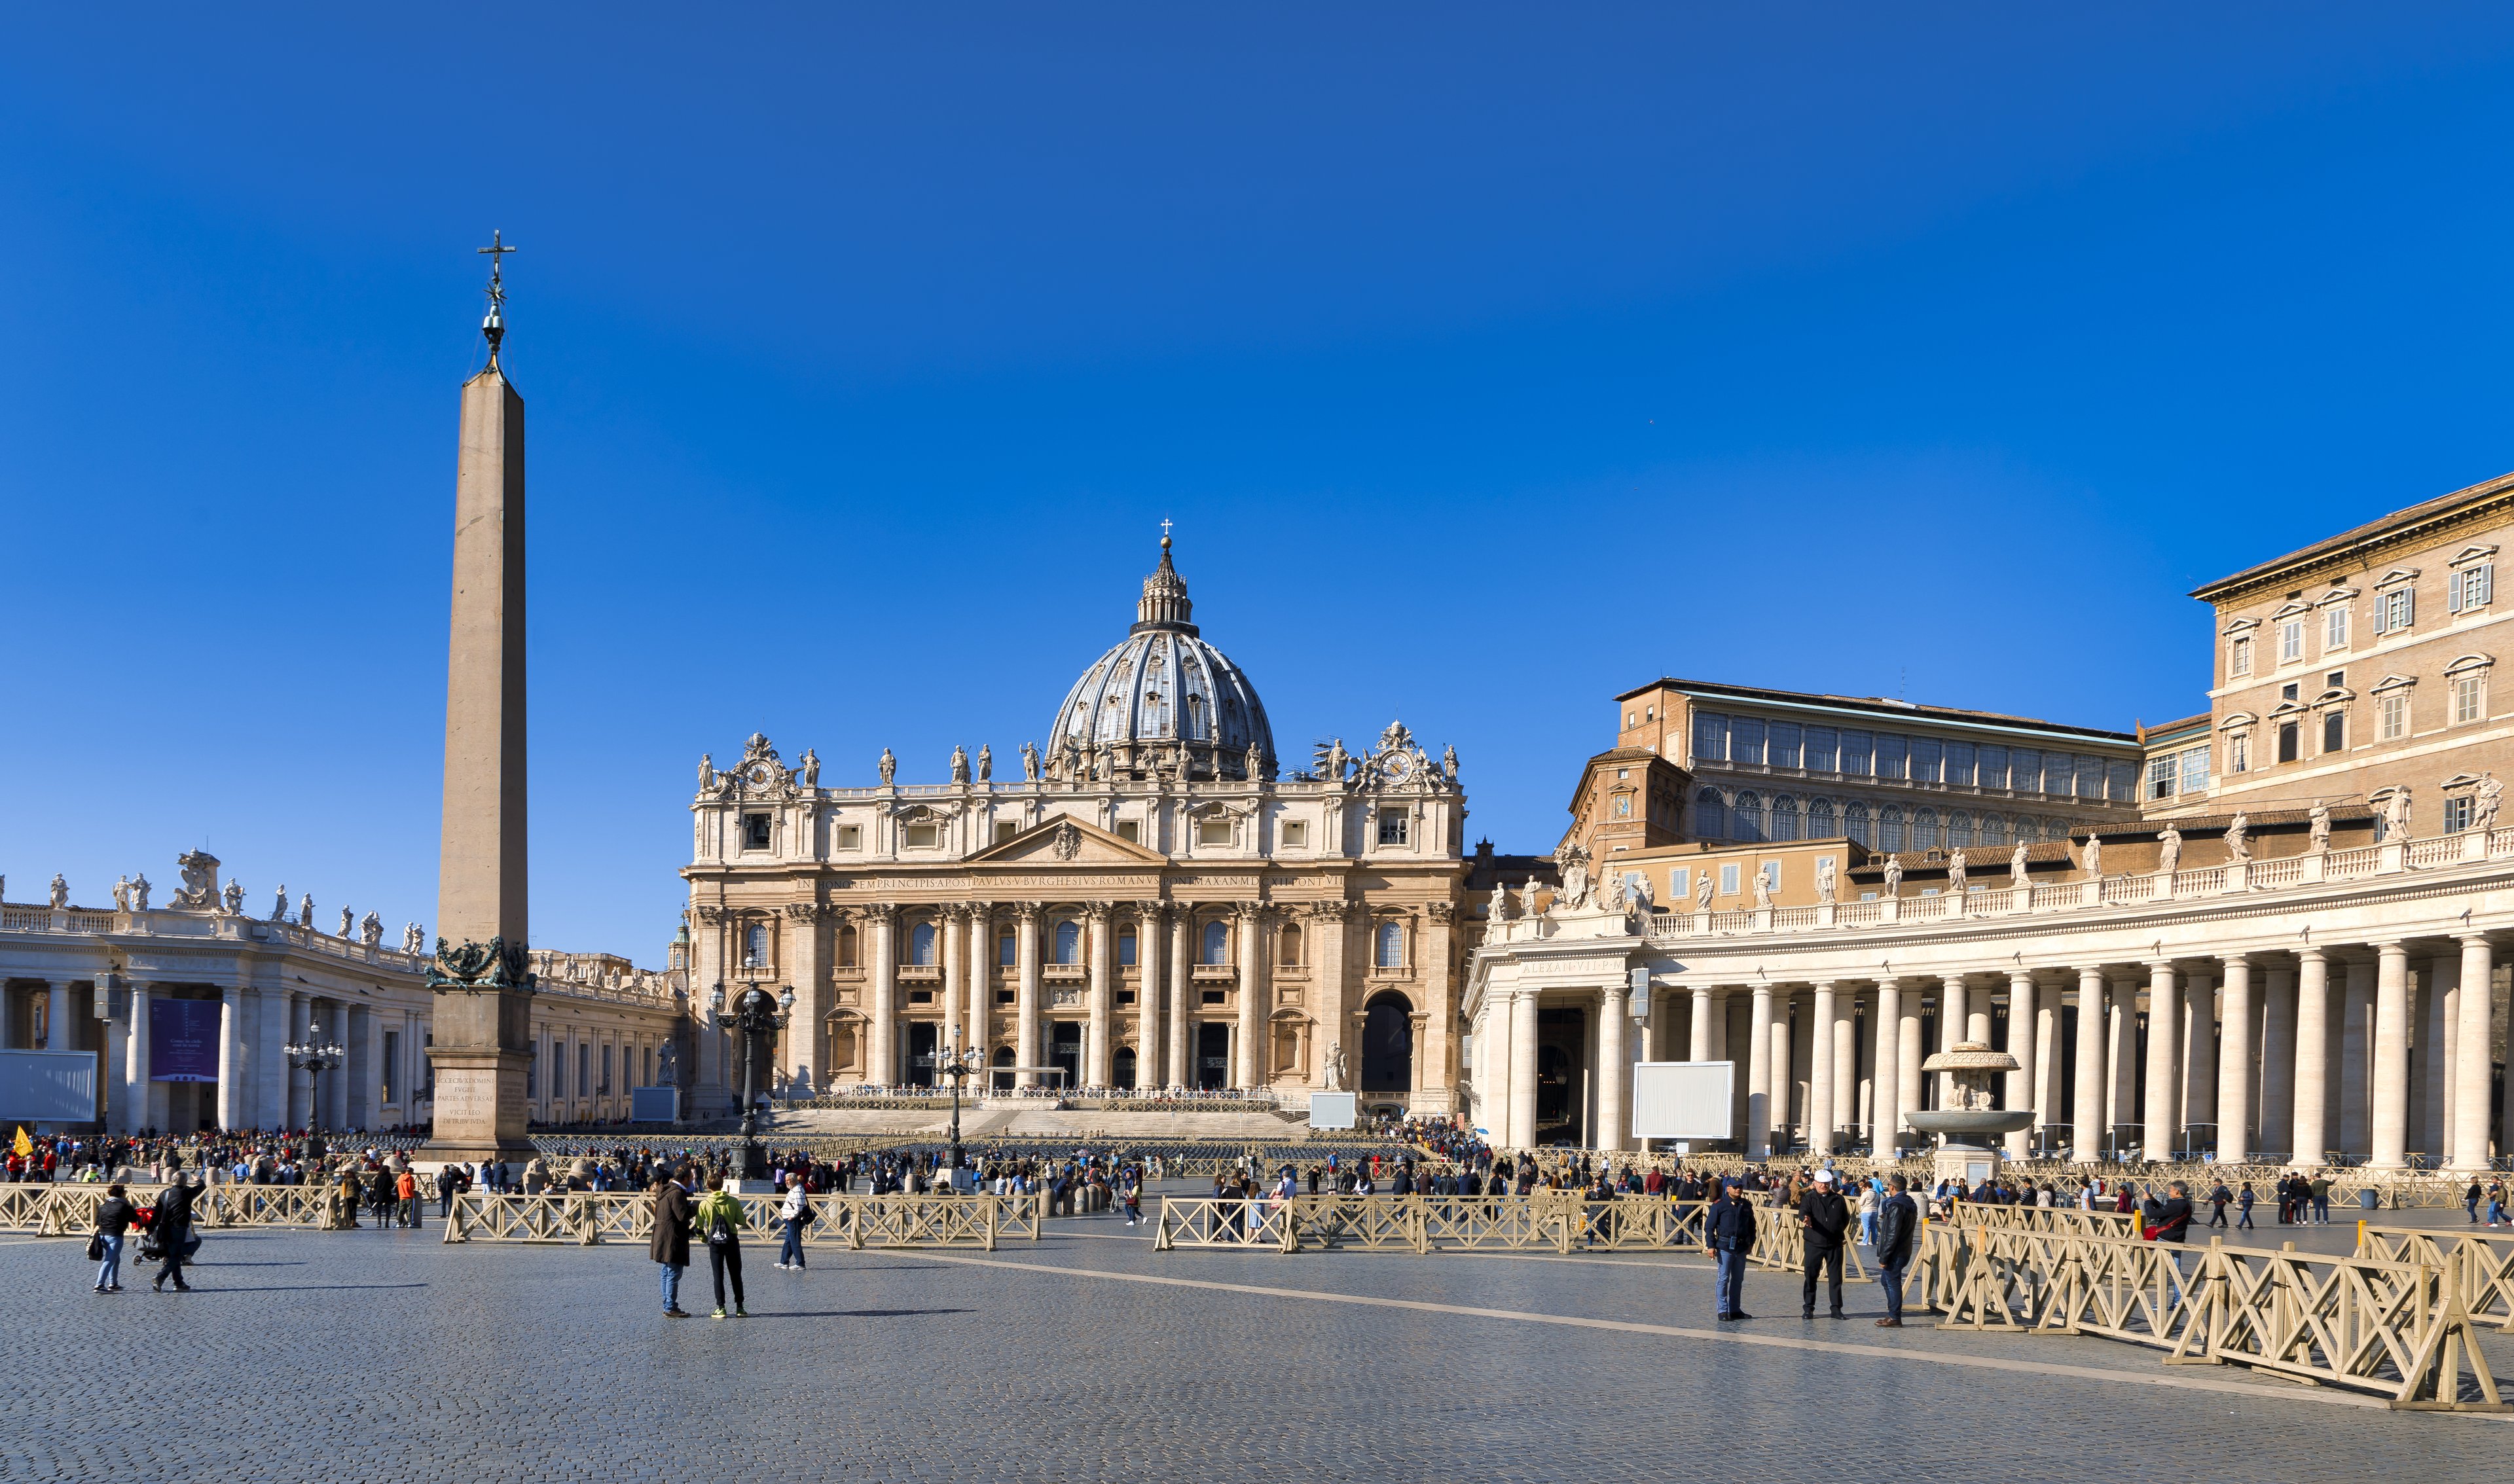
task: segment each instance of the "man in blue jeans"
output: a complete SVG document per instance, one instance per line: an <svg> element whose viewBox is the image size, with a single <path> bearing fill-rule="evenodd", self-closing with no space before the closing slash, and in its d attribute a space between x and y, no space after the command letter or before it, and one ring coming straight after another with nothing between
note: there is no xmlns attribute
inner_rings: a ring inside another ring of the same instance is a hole
<svg viewBox="0 0 2514 1484"><path fill-rule="evenodd" d="M1708 1208L1705 1218L1705 1241L1714 1253L1718 1266L1717 1283L1718 1320L1725 1323L1753 1318L1742 1309L1742 1289L1746 1263L1755 1244L1757 1218L1733 1178L1722 1183L1720 1197Z"/></svg>
<svg viewBox="0 0 2514 1484"><path fill-rule="evenodd" d="M1886 1316L1877 1321L1878 1327L1901 1327L1906 1271L1916 1249L1920 1212L1909 1194L1906 1178L1898 1174L1888 1178L1886 1195L1878 1212L1875 1248L1887 1309Z"/></svg>

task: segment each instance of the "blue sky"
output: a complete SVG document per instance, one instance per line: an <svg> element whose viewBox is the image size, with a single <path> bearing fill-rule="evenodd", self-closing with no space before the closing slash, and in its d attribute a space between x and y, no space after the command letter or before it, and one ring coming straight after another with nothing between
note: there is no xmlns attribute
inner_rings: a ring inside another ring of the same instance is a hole
<svg viewBox="0 0 2514 1484"><path fill-rule="evenodd" d="M19 902L62 869L80 901L205 844L265 903L271 887L432 922L457 386L478 365L479 242L512 239L509 367L530 407L535 942L657 959L676 921L694 763L758 729L850 783L889 745L910 781L940 780L951 746L1040 737L1070 681L1121 634L1166 516L1206 632L1258 683L1286 755L1399 718L1461 754L1475 838L1550 850L1579 758L1610 742L1613 692L1664 673L1973 705L2119 728L2201 710L2209 651L2194 583L2514 464L2506 374L2506 141L2514 139L2514 18L2490 7L1862 10L1440 7L970 7L900 20L863 11L515 8L473 16L335 8L13 13L0 54L0 604L10 660L0 706L0 868Z"/></svg>

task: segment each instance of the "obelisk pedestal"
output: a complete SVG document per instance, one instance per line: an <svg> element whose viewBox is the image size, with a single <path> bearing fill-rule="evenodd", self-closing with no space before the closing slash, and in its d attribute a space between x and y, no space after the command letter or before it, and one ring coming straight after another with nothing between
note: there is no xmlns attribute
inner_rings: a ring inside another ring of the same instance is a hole
<svg viewBox="0 0 2514 1484"><path fill-rule="evenodd" d="M435 1160L528 1159L526 1078L531 1057L526 779L524 408L499 366L502 296L493 270L490 313L484 325L491 350L488 366L463 387L449 655L437 950L427 978L436 997L429 1056L435 1074L433 1128L427 1153Z"/></svg>

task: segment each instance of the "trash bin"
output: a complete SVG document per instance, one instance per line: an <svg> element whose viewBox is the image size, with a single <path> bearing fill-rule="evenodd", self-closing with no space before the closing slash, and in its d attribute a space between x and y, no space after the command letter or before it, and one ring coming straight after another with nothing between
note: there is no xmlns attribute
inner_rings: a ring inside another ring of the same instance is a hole
<svg viewBox="0 0 2514 1484"><path fill-rule="evenodd" d="M2375 1187L2370 1184L2361 1188L2359 1195L2359 1202L2361 1209L2369 1211L2378 1210L2379 1194Z"/></svg>

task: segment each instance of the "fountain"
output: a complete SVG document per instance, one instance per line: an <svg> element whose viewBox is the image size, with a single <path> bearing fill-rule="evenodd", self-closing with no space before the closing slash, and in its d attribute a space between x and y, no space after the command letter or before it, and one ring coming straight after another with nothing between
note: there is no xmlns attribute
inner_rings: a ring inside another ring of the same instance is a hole
<svg viewBox="0 0 2514 1484"><path fill-rule="evenodd" d="M1982 1042L1966 1041L1922 1063L1923 1073L1951 1073L1948 1106L1908 1112L1904 1119L1917 1131L1940 1136L1941 1143L1934 1159L1933 1183L1955 1176L1970 1188L1997 1175L2002 1155L1997 1147L1977 1138L2024 1129L2034 1121L2032 1109L1995 1109L1991 1075L2022 1069L2018 1060Z"/></svg>

